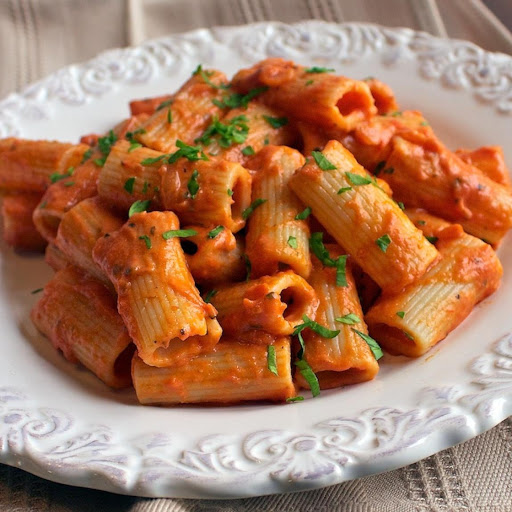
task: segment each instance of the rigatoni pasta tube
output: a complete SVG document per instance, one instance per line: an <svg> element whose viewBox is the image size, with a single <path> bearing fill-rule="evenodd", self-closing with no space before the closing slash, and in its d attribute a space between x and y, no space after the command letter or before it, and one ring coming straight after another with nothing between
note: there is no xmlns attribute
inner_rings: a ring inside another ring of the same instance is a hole
<svg viewBox="0 0 512 512"><path fill-rule="evenodd" d="M124 224L124 219L114 213L100 197L96 196L80 202L65 214L62 218L55 241L56 245L65 256L77 266L106 284L111 285L110 281L93 260L92 253L96 241L101 237L118 230Z"/></svg>
<svg viewBox="0 0 512 512"><path fill-rule="evenodd" d="M393 150L385 164L394 171L382 176L389 184L393 190L395 199L404 203L407 208L422 208L451 222L459 223L468 233L485 240L496 247L504 235L512 226L512 194L509 187L495 182L476 168L466 163L435 139L418 139L413 142L397 136L393 140Z"/></svg>
<svg viewBox="0 0 512 512"><path fill-rule="evenodd" d="M233 233L222 225L203 227L192 225L184 229L196 231L195 235L182 239L182 245L190 271L196 283L201 285L212 286L231 281L240 281L245 277L246 269L244 254L244 245L242 239L237 239Z"/></svg>
<svg viewBox="0 0 512 512"><path fill-rule="evenodd" d="M0 189L5 189L13 191L43 192L50 183L50 176L55 173L62 174L80 164L89 146L82 144L76 145L53 141L38 141L9 138L0 140Z"/></svg>
<svg viewBox="0 0 512 512"><path fill-rule="evenodd" d="M288 337L279 337L273 341L276 360L276 375L269 369L267 359L268 347L264 345L251 345L239 343L234 339L224 339L209 352L201 355L178 367L155 368L145 364L139 356L134 356L132 367L132 376L137 397L142 404L172 404L204 402L209 403L232 403L255 400L283 401L295 395L295 387L292 381L290 359L290 341Z"/></svg>
<svg viewBox="0 0 512 512"><path fill-rule="evenodd" d="M336 286L336 269L324 266L317 258L313 256L313 269L308 281L314 289L319 300L319 306L314 318L316 322L333 331L340 332L330 340L309 329L304 330L302 334L304 341L304 356L317 377L321 388L326 389L371 380L377 374L379 367L374 355L367 344L358 332L368 334L351 269L351 265L347 261L346 274L347 286ZM331 258L335 259L344 253L338 245L326 244L326 248ZM300 372L296 372L295 378L300 386L307 389L310 387ZM347 323L336 321L341 318Z"/></svg>
<svg viewBox="0 0 512 512"><path fill-rule="evenodd" d="M136 200L150 200L153 208L158 208L161 204L159 191L161 184L161 178L159 170L162 165L160 161L146 164L141 162L165 156L161 153L144 147L133 148L128 141L120 140L113 146L100 172L98 180L98 194L118 208L127 210Z"/></svg>
<svg viewBox="0 0 512 512"><path fill-rule="evenodd" d="M396 295L383 294L370 309L365 318L372 335L390 352L415 357L422 355L442 339L466 318L476 304L496 290L499 284L502 273L502 267L493 249L487 244L477 238L465 233L460 225L453 225L422 212L410 212L411 218L429 236L434 236L441 258L425 275Z"/></svg>
<svg viewBox="0 0 512 512"><path fill-rule="evenodd" d="M183 224L197 224L203 226L222 225L235 233L243 228L246 222L243 213L250 205L252 180L248 170L237 163L226 161L188 161L183 158L176 162L162 167L162 185L161 194L164 208L174 211L178 214Z"/></svg>
<svg viewBox="0 0 512 512"><path fill-rule="evenodd" d="M66 256L58 249L54 243L49 243L46 248L45 253L45 262L55 271L61 270L70 264L70 262Z"/></svg>
<svg viewBox="0 0 512 512"><path fill-rule="evenodd" d="M132 338L137 346L140 357L149 364L165 364L165 351L174 343L180 343L192 336L203 336L208 349L220 339L220 329L215 329L216 337L204 336L213 330L207 319L215 323L216 309L211 305L204 302L195 286L178 239L179 222L174 212L135 213L118 231L98 240L93 251L93 258L113 283L118 295L118 309Z"/></svg>
<svg viewBox="0 0 512 512"><path fill-rule="evenodd" d="M257 87L267 86L270 88L260 96L261 101L284 112L298 120L321 126L326 129L337 129L348 131L352 129L360 122L377 112L369 87L366 83L327 73L316 73L313 68L307 69L292 62L277 58L269 58L256 64L251 68L239 71L232 79L232 87L244 94Z"/></svg>
<svg viewBox="0 0 512 512"><path fill-rule="evenodd" d="M96 182L99 171L98 167L91 159L75 169L70 171L67 171L65 175L60 175L58 180L50 185L42 197L40 203L34 211L33 218L34 223L41 234L48 242L53 243L57 234L59 225L64 214L81 201L87 198L97 195L97 189Z"/></svg>
<svg viewBox="0 0 512 512"><path fill-rule="evenodd" d="M253 201L264 197L265 202L255 209L248 220L248 233L246 239L246 251L251 263L254 277L273 274L279 270L291 269L306 279L311 271L311 262L309 254L309 229L306 221L296 219L297 215L304 209L300 201L288 186L288 181L295 171L303 165L304 157L296 150L283 146L266 146L255 158L251 166L256 172L253 179L252 196Z"/></svg>
<svg viewBox="0 0 512 512"><path fill-rule="evenodd" d="M329 163L332 170L322 170L313 158L290 179L291 188L303 202L311 207L314 215L337 242L342 245L366 273L382 288L387 291L397 291L422 276L430 265L438 256L436 249L411 222L393 200L373 183L371 178L348 151L338 141L330 141L317 157L325 168Z"/></svg>
<svg viewBox="0 0 512 512"><path fill-rule="evenodd" d="M149 148L166 153L176 151L176 140L179 139L188 144L193 144L194 140L202 134L213 115L218 114L222 111L211 101L221 98L222 90L220 86L227 83L225 75L218 71L201 71L194 74L166 104L154 112L141 126L142 130L135 135L136 139Z"/></svg>
<svg viewBox="0 0 512 512"><path fill-rule="evenodd" d="M252 333L256 339L261 338L264 343L267 338L258 335L253 331L262 331L275 335L288 335L292 333L295 326L302 322L303 315L312 316L316 310L318 302L313 288L301 277L289 270L270 276L265 276L255 280L226 286L219 288L211 300L218 312L218 319L225 332L249 340Z"/></svg>
<svg viewBox="0 0 512 512"><path fill-rule="evenodd" d="M120 388L129 386L131 381L130 368L130 361L135 348L117 311L115 299L112 295L101 283L70 266L56 273L54 277L45 287L41 298L32 311L31 318L38 329L50 339L55 348L60 349L66 358L72 362L80 362L99 377L103 382L112 387Z"/></svg>
<svg viewBox="0 0 512 512"><path fill-rule="evenodd" d="M47 245L46 241L37 230L32 219L33 212L40 202L41 196L39 193L20 193L5 195L2 200L2 205L1 212L3 220L3 237L7 244L16 249L30 251L43 251Z"/></svg>
<svg viewBox="0 0 512 512"><path fill-rule="evenodd" d="M511 179L510 172L506 165L503 150L500 146L484 146L474 150L458 149L454 153L465 162L477 168L489 178L496 182L509 187L511 186Z"/></svg>

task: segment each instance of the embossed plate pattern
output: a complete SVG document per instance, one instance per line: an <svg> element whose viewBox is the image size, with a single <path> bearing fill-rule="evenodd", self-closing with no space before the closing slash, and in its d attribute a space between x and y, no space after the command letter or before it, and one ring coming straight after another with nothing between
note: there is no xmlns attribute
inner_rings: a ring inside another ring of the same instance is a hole
<svg viewBox="0 0 512 512"><path fill-rule="evenodd" d="M138 406L132 391L118 392L107 389L90 374L66 362L33 328L28 317L36 297L29 292L43 285L51 274L40 259L17 255L3 247L0 270L0 312L3 352L0 362L0 460L54 481L143 496L205 497L240 497L316 488L405 465L483 432L512 413L512 325L508 305L512 303L512 247L508 239L499 250L505 269L504 283L496 294L478 307L458 329L425 357L414 360L385 356L379 376L374 382L322 393L319 398L283 405L247 405L236 407L189 407L168 409ZM512 57L486 52L467 42L442 40L406 29L391 29L370 25L307 22L294 25L273 23L199 31L148 42L136 48L109 51L84 64L69 67L0 102L0 136L14 135L75 141L81 133L104 131L127 114L128 99L161 94L177 88L200 62L228 73L268 56L283 56L306 64L326 65L353 77L378 76L393 87L403 108L421 109L442 138L452 147L502 144L508 152L512 105Z"/></svg>

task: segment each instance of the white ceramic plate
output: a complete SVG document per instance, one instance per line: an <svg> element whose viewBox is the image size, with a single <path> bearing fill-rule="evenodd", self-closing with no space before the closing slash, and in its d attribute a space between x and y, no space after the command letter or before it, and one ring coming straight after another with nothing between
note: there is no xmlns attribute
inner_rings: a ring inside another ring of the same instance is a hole
<svg viewBox="0 0 512 512"><path fill-rule="evenodd" d="M163 408L139 406L132 391L115 393L86 371L69 364L35 331L28 314L37 297L29 292L44 285L51 274L40 258L20 256L3 247L0 270L0 312L3 356L0 360L0 461L58 482L142 496L195 497L242 497L316 488L405 465L481 433L512 413L512 245L509 238L499 250L506 271L500 291L480 305L460 327L424 357L414 360L385 356L378 378L372 382L323 393L320 397L295 404ZM283 56L307 65L326 65L352 77L378 76L393 87L403 108L419 108L450 147L503 144L511 165L512 57L488 53L466 42L442 40L406 29L390 29L369 25L343 25L309 22L290 26L276 23L199 31L146 43L137 48L110 51L87 63L68 67L0 103L0 137L15 134L31 138L53 138L75 142L81 133L102 132L128 114L128 99L172 92L201 63L230 73L267 56Z"/></svg>

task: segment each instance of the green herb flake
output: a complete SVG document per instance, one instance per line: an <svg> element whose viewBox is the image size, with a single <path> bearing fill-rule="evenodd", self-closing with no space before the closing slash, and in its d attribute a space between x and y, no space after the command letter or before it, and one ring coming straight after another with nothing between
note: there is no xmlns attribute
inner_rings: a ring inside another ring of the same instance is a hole
<svg viewBox="0 0 512 512"><path fill-rule="evenodd" d="M223 97L221 101L216 99L212 100L213 103L220 108L247 108L250 101L270 88L266 86L263 86L252 89L245 95L239 93L235 93Z"/></svg>
<svg viewBox="0 0 512 512"><path fill-rule="evenodd" d="M405 331L402 331L402 332L409 340L414 341L414 337L409 333Z"/></svg>
<svg viewBox="0 0 512 512"><path fill-rule="evenodd" d="M136 141L131 141L130 144L130 146L128 150L128 153L130 153L135 150L142 147L142 146L143 145Z"/></svg>
<svg viewBox="0 0 512 512"><path fill-rule="evenodd" d="M244 115L240 115L228 120L224 123L220 121L217 116L214 116L210 124L200 137L196 138L195 142L207 146L211 144L213 138L217 138L220 146L224 148L228 148L234 144L240 144L246 141L249 131L249 127L247 124L248 118Z"/></svg>
<svg viewBox="0 0 512 512"><path fill-rule="evenodd" d="M299 213L295 216L295 220L304 220L308 218L312 211L312 210L310 207L306 207L303 211Z"/></svg>
<svg viewBox="0 0 512 512"><path fill-rule="evenodd" d="M246 147L242 149L242 154L246 156L250 156L255 154L255 151L253 147L251 146L246 146Z"/></svg>
<svg viewBox="0 0 512 512"><path fill-rule="evenodd" d="M291 248L296 249L297 249L298 246L296 237L292 236L289 236L287 242L287 243Z"/></svg>
<svg viewBox="0 0 512 512"><path fill-rule="evenodd" d="M170 108L169 107L167 114L167 120L168 124L172 124L172 113Z"/></svg>
<svg viewBox="0 0 512 512"><path fill-rule="evenodd" d="M335 72L335 69L323 67L318 67L314 66L310 68L308 68L304 71L307 73L330 73Z"/></svg>
<svg viewBox="0 0 512 512"><path fill-rule="evenodd" d="M335 259L335 260L331 258L323 242L323 232L316 232L311 234L309 246L311 250L324 266L336 268L336 286L346 287L348 285L346 277L346 265L347 255L342 255Z"/></svg>
<svg viewBox="0 0 512 512"><path fill-rule="evenodd" d="M426 223L426 221L422 220L418 220L417 223L419 225L424 226Z"/></svg>
<svg viewBox="0 0 512 512"><path fill-rule="evenodd" d="M201 146L192 146L187 144L179 139L175 141L178 150L173 153L160 155L157 157L151 158L147 158L141 161L141 165L151 165L159 162L171 164L176 162L179 158L185 158L191 161L205 160L204 161L209 160L202 150Z"/></svg>
<svg viewBox="0 0 512 512"><path fill-rule="evenodd" d="M139 134L143 134L147 133L145 129L144 128L141 128L137 129L132 132L130 131L126 132L125 138L129 141L133 141L134 137Z"/></svg>
<svg viewBox="0 0 512 512"><path fill-rule="evenodd" d="M312 79L310 79L305 82L305 86L309 86L313 84L314 82L314 80Z"/></svg>
<svg viewBox="0 0 512 512"><path fill-rule="evenodd" d="M93 160L93 161L97 166L102 167L104 166L106 161L106 157L101 157L103 158L98 158Z"/></svg>
<svg viewBox="0 0 512 512"><path fill-rule="evenodd" d="M263 116L264 120L273 128L277 129L288 124L288 118L286 117L275 117L264 115Z"/></svg>
<svg viewBox="0 0 512 512"><path fill-rule="evenodd" d="M405 315L405 312L403 311L400 311L396 312L396 314L399 318L403 319Z"/></svg>
<svg viewBox="0 0 512 512"><path fill-rule="evenodd" d="M39 209L45 209L47 206L47 202L46 200L44 201L39 205Z"/></svg>
<svg viewBox="0 0 512 512"><path fill-rule="evenodd" d="M228 189L227 188L227 193L229 197L232 197L234 192L232 191L234 190Z"/></svg>
<svg viewBox="0 0 512 512"><path fill-rule="evenodd" d="M137 213L140 213L147 210L151 202L150 200L137 200L130 206L129 213L128 212L129 217Z"/></svg>
<svg viewBox="0 0 512 512"><path fill-rule="evenodd" d="M355 329L354 327L350 329L363 339L368 345L374 356L377 361L383 356L383 352L379 344L369 335Z"/></svg>
<svg viewBox="0 0 512 512"><path fill-rule="evenodd" d="M340 195L350 190L352 190L352 187L344 187L340 188L337 192L338 195Z"/></svg>
<svg viewBox="0 0 512 512"><path fill-rule="evenodd" d="M352 313L349 313L341 317L335 318L335 321L338 322L348 325L353 325L361 322L361 319L356 314Z"/></svg>
<svg viewBox="0 0 512 512"><path fill-rule="evenodd" d="M152 245L150 238L146 235L141 235L143 236L139 236L139 239L144 241L146 245L147 249L151 249Z"/></svg>
<svg viewBox="0 0 512 512"><path fill-rule="evenodd" d="M156 111L159 111L173 104L173 99L167 99L159 104L156 109Z"/></svg>
<svg viewBox="0 0 512 512"><path fill-rule="evenodd" d="M368 177L353 173L349 172L345 172L345 175L348 180L355 186L361 186L371 184L374 182Z"/></svg>
<svg viewBox="0 0 512 512"><path fill-rule="evenodd" d="M277 376L278 376L277 361L275 347L272 345L268 345L267 348L267 367L270 372Z"/></svg>
<svg viewBox="0 0 512 512"><path fill-rule="evenodd" d="M329 161L320 151L312 151L312 155L316 163L321 170L326 171L332 170L336 170L336 166Z"/></svg>
<svg viewBox="0 0 512 512"><path fill-rule="evenodd" d="M267 202L267 199L257 198L251 203L249 207L245 209L242 213L242 218L243 220L247 220L252 214L256 208L257 208L266 202Z"/></svg>
<svg viewBox="0 0 512 512"><path fill-rule="evenodd" d="M208 238L213 239L219 235L223 230L224 232L225 227L221 225L218 226L210 231L207 235Z"/></svg>
<svg viewBox="0 0 512 512"><path fill-rule="evenodd" d="M147 165L151 165L155 163L160 162L167 158L170 155L165 155L165 154L157 157L151 158L147 158L141 161L140 164L145 166Z"/></svg>
<svg viewBox="0 0 512 512"><path fill-rule="evenodd" d="M291 397L286 399L286 402L292 403L295 402L304 401L304 397L299 395L300 396Z"/></svg>
<svg viewBox="0 0 512 512"><path fill-rule="evenodd" d="M100 151L105 157L109 155L112 147L115 143L117 141L117 137L111 129L107 135L98 139L98 147Z"/></svg>
<svg viewBox="0 0 512 512"><path fill-rule="evenodd" d="M269 142L269 137L267 137L269 136L265 137L264 141L264 145L269 145L270 141Z"/></svg>
<svg viewBox="0 0 512 512"><path fill-rule="evenodd" d="M141 192L143 193L141 194L146 194L148 190L149 186L149 183L146 181L144 181L143 187Z"/></svg>
<svg viewBox="0 0 512 512"><path fill-rule="evenodd" d="M397 203L398 206L402 211L405 210L405 206L403 202L399 201Z"/></svg>
<svg viewBox="0 0 512 512"><path fill-rule="evenodd" d="M67 182L63 184L66 187L70 187L74 185L76 183L73 181L69 181L71 182Z"/></svg>
<svg viewBox="0 0 512 512"><path fill-rule="evenodd" d="M136 178L134 177L130 177L132 178L127 179L125 183L124 184L124 188L129 194L133 194L134 186Z"/></svg>
<svg viewBox="0 0 512 512"><path fill-rule="evenodd" d="M296 361L295 364L304 378L308 384L311 390L313 397L319 396L320 392L320 386L317 377L309 365L306 360L302 359L303 360Z"/></svg>
<svg viewBox="0 0 512 512"><path fill-rule="evenodd" d="M214 289L213 289L209 291L204 298L204 302L207 303L211 303L211 299L218 293L218 290Z"/></svg>
<svg viewBox="0 0 512 512"><path fill-rule="evenodd" d="M39 289L32 290L30 293L34 295L35 294L37 294L44 290L44 288L37 288Z"/></svg>
<svg viewBox="0 0 512 512"><path fill-rule="evenodd" d="M431 244L435 244L438 240L438 237L434 236L425 236L425 237Z"/></svg>
<svg viewBox="0 0 512 512"><path fill-rule="evenodd" d="M180 229L176 230L169 230L163 233L162 232L162 237L164 240L168 240L172 238L182 238L191 237L197 235L198 233L196 230L192 229Z"/></svg>
<svg viewBox="0 0 512 512"><path fill-rule="evenodd" d="M402 116L402 112L400 111L396 111L390 114L393 117L397 117Z"/></svg>
<svg viewBox="0 0 512 512"><path fill-rule="evenodd" d="M429 123L426 121L422 121L420 124L420 126L429 126Z"/></svg>
<svg viewBox="0 0 512 512"><path fill-rule="evenodd" d="M93 150L94 149L90 148L84 152L81 162L82 165L84 163L91 158L93 151Z"/></svg>
<svg viewBox="0 0 512 512"><path fill-rule="evenodd" d="M375 242L382 252L386 253L387 250L392 240L388 234L385 234L377 239Z"/></svg>
<svg viewBox="0 0 512 512"><path fill-rule="evenodd" d="M221 89L225 90L230 88L232 86L228 83L227 85L226 83L217 85L212 82L211 81L209 77L213 75L214 71L206 71L202 69L202 65L198 65L196 69L193 73L193 75L197 75L199 74L204 81L206 83L210 86L215 89Z"/></svg>
<svg viewBox="0 0 512 512"><path fill-rule="evenodd" d="M188 194L191 199L195 199L200 188L199 184L197 180L199 174L197 170L195 169L192 173L187 185Z"/></svg>
<svg viewBox="0 0 512 512"><path fill-rule="evenodd" d="M295 326L294 330L292 334L293 335L298 337L301 347L301 349L298 354L298 358L302 359L304 351L304 341L302 335L302 331L307 328L308 328L315 332L321 336L328 339L332 339L340 333L340 330L331 330L326 327L321 325L307 317L307 315L303 315L303 323Z"/></svg>

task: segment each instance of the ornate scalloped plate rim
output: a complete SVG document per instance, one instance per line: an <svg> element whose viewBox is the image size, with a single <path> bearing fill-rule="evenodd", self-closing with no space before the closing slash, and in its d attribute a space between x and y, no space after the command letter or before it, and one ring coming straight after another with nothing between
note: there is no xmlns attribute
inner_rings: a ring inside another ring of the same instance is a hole
<svg viewBox="0 0 512 512"><path fill-rule="evenodd" d="M316 488L403 466L470 438L492 427L512 413L512 335L504 334L483 354L473 361L467 374L468 381L455 386L421 389L416 407L376 407L365 409L356 417L337 417L318 422L301 433L281 430L261 430L239 436L212 435L194 441L191 448L166 451L173 443L161 433L149 434L142 439L118 440L118 433L107 426L88 424L61 411L36 404L18 387L0 387L0 461L26 470L49 480L125 494L151 496L235 498ZM252 36L279 29L317 35L328 29L345 35L367 30L368 36L379 38L369 52L384 52L386 41L401 41L406 44L431 42L447 50L476 52L489 66L512 68L512 59L506 55L488 53L468 42L440 39L408 29L393 29L363 24L336 25L323 22L306 22L293 25L261 23L245 27L229 27L198 31L144 43L139 49L148 51L158 66L158 52L175 47L184 51L198 39L205 38L227 45L226 40L235 41L241 30ZM110 91L108 84L95 77L82 91L70 88L77 96L59 97L59 82L100 71L105 72L106 63L114 56L128 59L138 49L110 50L87 63L66 67L0 103L0 130L16 131L16 117L44 120L44 101L81 105ZM512 112L512 71L502 71L507 87L493 93L476 82L473 87L475 96L491 104L500 112ZM469 87L471 79L458 84L456 78L431 69L429 78L437 78L452 87ZM120 72L120 84L135 79ZM70 425L77 423L86 430L76 433ZM116 82L116 69L110 69L111 81ZM152 75L139 77L142 83Z"/></svg>

